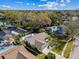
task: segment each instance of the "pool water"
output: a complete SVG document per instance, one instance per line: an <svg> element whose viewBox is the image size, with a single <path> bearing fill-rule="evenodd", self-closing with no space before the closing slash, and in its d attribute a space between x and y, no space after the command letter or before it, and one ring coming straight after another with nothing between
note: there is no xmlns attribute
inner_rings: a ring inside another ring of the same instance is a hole
<svg viewBox="0 0 79 59"><path fill-rule="evenodd" d="M8 47L0 47L0 53L6 52L8 50L14 47L15 46L10 46Z"/></svg>
<svg viewBox="0 0 79 59"><path fill-rule="evenodd" d="M0 51L4 50L6 48L0 48Z"/></svg>

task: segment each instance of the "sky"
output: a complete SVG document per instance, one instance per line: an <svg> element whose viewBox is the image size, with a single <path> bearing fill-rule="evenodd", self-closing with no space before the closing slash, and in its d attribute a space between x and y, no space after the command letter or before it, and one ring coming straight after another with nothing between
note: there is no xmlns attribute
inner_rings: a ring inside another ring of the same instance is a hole
<svg viewBox="0 0 79 59"><path fill-rule="evenodd" d="M79 9L79 0L0 0L0 10L72 10Z"/></svg>

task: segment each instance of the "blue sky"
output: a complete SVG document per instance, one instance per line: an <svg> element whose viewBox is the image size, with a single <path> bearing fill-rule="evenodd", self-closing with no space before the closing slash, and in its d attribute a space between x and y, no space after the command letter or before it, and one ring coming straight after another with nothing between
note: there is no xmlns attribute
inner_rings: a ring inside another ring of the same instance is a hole
<svg viewBox="0 0 79 59"><path fill-rule="evenodd" d="M79 10L79 0L0 0L0 10L73 10L78 8Z"/></svg>

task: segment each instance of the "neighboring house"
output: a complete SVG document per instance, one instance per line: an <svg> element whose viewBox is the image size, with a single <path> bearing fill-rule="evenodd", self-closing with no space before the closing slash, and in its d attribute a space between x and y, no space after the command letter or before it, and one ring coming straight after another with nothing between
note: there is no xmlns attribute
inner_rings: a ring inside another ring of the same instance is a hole
<svg viewBox="0 0 79 59"><path fill-rule="evenodd" d="M5 26L7 27L4 31L9 34L17 35L22 34L27 34L28 32L28 31L21 28L17 28L16 26L10 25Z"/></svg>
<svg viewBox="0 0 79 59"><path fill-rule="evenodd" d="M79 17L75 16L73 16L72 19L74 21L79 20Z"/></svg>
<svg viewBox="0 0 79 59"><path fill-rule="evenodd" d="M47 27L46 29L47 33L50 28L51 30L51 32L58 36L62 36L66 34L65 33L63 29L63 27L59 26L54 26L50 27Z"/></svg>
<svg viewBox="0 0 79 59"><path fill-rule="evenodd" d="M21 28L16 28L16 30L14 30L10 33L17 35L22 34L28 34L28 31Z"/></svg>
<svg viewBox="0 0 79 59"><path fill-rule="evenodd" d="M32 45L36 47L40 52L44 52L42 51L46 48L49 49L49 45L47 41L47 38L50 36L48 34L43 32L43 33L34 34L33 36L33 34L26 36L22 38L22 41L30 43L30 45Z"/></svg>
<svg viewBox="0 0 79 59"><path fill-rule="evenodd" d="M13 34L11 32L14 30L16 30L16 27L12 25L8 24L10 25L6 25L6 29L4 29L4 32L8 34Z"/></svg>
<svg viewBox="0 0 79 59"><path fill-rule="evenodd" d="M0 38L4 39L2 38L7 34L2 30L0 30Z"/></svg>
<svg viewBox="0 0 79 59"><path fill-rule="evenodd" d="M0 54L0 59L37 59L37 57L33 55L22 46L16 46L12 48L7 51Z"/></svg>
<svg viewBox="0 0 79 59"><path fill-rule="evenodd" d="M50 28L51 30L51 32L57 31L58 30L58 26L54 26L50 27L47 27L46 30L47 32Z"/></svg>
<svg viewBox="0 0 79 59"><path fill-rule="evenodd" d="M67 16L62 16L61 19L62 22L67 21L68 21Z"/></svg>

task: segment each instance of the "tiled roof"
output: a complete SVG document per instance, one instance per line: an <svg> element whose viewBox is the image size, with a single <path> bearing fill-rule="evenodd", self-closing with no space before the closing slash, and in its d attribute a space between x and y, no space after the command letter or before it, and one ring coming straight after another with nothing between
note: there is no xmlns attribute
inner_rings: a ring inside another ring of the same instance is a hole
<svg viewBox="0 0 79 59"><path fill-rule="evenodd" d="M3 55L5 59L37 59L37 57L36 57L29 52L22 46L15 46L15 47L9 50L8 51L1 54L0 55L0 59Z"/></svg>
<svg viewBox="0 0 79 59"><path fill-rule="evenodd" d="M45 43L45 40L48 36L48 34L44 32L43 33L39 33L34 35L30 40L29 42L33 44L35 44L35 41L37 41L41 43Z"/></svg>

